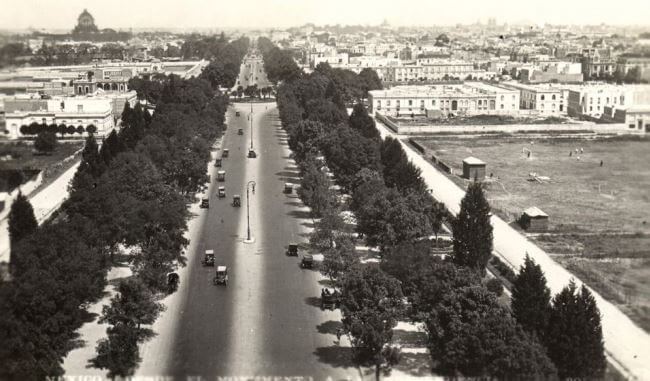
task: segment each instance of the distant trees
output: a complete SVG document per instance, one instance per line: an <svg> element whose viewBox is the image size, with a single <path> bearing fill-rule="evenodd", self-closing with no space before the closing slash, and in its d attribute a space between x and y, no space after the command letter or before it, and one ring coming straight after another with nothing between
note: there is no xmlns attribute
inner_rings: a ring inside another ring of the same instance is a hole
<svg viewBox="0 0 650 381"><path fill-rule="evenodd" d="M353 110L349 118L349 124L351 128L355 129L360 132L362 136L371 139L379 140L380 137L374 121L369 115L365 107L361 103L357 103L353 106Z"/></svg>
<svg viewBox="0 0 650 381"><path fill-rule="evenodd" d="M361 81L364 93L364 98L367 98L368 94L368 91L379 90L383 89L383 85L377 74L375 70L369 68L365 68L359 73L359 77Z"/></svg>
<svg viewBox="0 0 650 381"><path fill-rule="evenodd" d="M55 133L50 131L43 131L38 134L34 142L34 148L40 153L46 154L50 154L56 149L57 143L57 139Z"/></svg>
<svg viewBox="0 0 650 381"><path fill-rule="evenodd" d="M453 253L452 258L455 263L461 266L466 266L477 270L484 274L486 266L492 254L493 229L490 220L491 213L490 207L484 194L481 182L473 182L468 187L466 194L462 200L460 210L456 218L452 220L453 240Z"/></svg>

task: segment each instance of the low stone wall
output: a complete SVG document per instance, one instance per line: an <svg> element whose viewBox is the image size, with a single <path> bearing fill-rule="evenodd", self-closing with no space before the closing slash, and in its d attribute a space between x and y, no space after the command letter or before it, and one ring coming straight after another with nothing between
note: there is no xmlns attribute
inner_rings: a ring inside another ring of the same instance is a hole
<svg viewBox="0 0 650 381"><path fill-rule="evenodd" d="M595 133L612 134L639 134L639 132L628 128L624 123L606 124L598 124L590 122L585 122L573 124L516 124L494 125L403 125L398 122L394 122L385 116L379 113L375 113L376 119L380 121L396 133L406 135L416 135L442 133L447 134L484 133L505 133L564 132L577 132L592 131Z"/></svg>
<svg viewBox="0 0 650 381"><path fill-rule="evenodd" d="M423 146L415 140L411 138L409 138L409 141L411 145L421 153L424 154L425 152L425 147Z"/></svg>
<svg viewBox="0 0 650 381"><path fill-rule="evenodd" d="M450 174L453 174L453 168L445 163L439 158L436 156L432 154L431 157L431 161L441 169L446 172Z"/></svg>
<svg viewBox="0 0 650 381"><path fill-rule="evenodd" d="M390 127L399 134L411 135L418 134L441 133L456 133L460 134L467 133L511 133L558 132L577 132L592 131L595 133L614 133L618 134L639 133L628 129L625 124L597 124L593 123L579 124L533 124L521 125L517 124L509 125L456 125L452 126L444 125L412 126L394 125Z"/></svg>

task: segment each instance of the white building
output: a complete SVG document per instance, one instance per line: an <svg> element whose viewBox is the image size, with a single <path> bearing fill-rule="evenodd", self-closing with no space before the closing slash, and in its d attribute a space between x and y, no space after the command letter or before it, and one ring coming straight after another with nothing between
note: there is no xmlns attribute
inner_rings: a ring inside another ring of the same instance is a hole
<svg viewBox="0 0 650 381"><path fill-rule="evenodd" d="M549 84L528 85L515 82L509 82L503 85L520 91L520 109L525 110L535 110L542 115L566 115L569 95L569 90L562 87Z"/></svg>
<svg viewBox="0 0 650 381"><path fill-rule="evenodd" d="M369 92L370 113L380 112L385 115L397 116L402 115L422 115L437 111L447 115L504 114L508 115L517 114L519 110L519 91L501 86L477 82L469 82L462 84L449 84L430 86L397 86L387 90L375 90Z"/></svg>
<svg viewBox="0 0 650 381"><path fill-rule="evenodd" d="M97 128L97 136L104 136L114 129L125 104L127 101L133 106L137 101L136 92L105 94L99 91L97 96L86 96L60 97L48 99L42 99L36 96L19 96L5 99L4 104L7 135L11 139L16 139L22 136L20 128L25 125L36 123L49 125L54 124L87 128L91 124Z"/></svg>

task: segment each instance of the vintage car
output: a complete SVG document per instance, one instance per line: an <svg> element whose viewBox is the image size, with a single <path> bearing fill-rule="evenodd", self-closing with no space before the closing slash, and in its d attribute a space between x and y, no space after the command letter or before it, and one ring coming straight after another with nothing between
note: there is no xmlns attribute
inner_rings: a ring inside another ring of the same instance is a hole
<svg viewBox="0 0 650 381"><path fill-rule="evenodd" d="M226 196L226 191L224 186L219 186L218 189L218 193L217 191L218 198L225 198Z"/></svg>
<svg viewBox="0 0 650 381"><path fill-rule="evenodd" d="M241 129L238 129L238 135L243 135L243 129L239 128Z"/></svg>
<svg viewBox="0 0 650 381"><path fill-rule="evenodd" d="M222 156L222 158L227 158L229 155L229 149L223 149Z"/></svg>
<svg viewBox="0 0 650 381"><path fill-rule="evenodd" d="M241 207L241 196L239 195L234 195L233 198L233 204L232 202L233 207Z"/></svg>
<svg viewBox="0 0 650 381"><path fill-rule="evenodd" d="M312 255L310 254L305 254L302 258L300 265L303 268L307 268L311 269L313 266L314 260Z"/></svg>
<svg viewBox="0 0 650 381"><path fill-rule="evenodd" d="M202 208L209 208L209 199L207 198L202 198L200 206Z"/></svg>
<svg viewBox="0 0 650 381"><path fill-rule="evenodd" d="M225 180L226 171L220 170L217 173L217 181L222 182L226 181Z"/></svg>
<svg viewBox="0 0 650 381"><path fill-rule="evenodd" d="M215 276L213 279L213 284L217 285L222 284L227 286L228 278L228 270L226 266L218 266L216 272Z"/></svg>
<svg viewBox="0 0 650 381"><path fill-rule="evenodd" d="M204 257L202 260L202 264L205 266L213 266L215 265L215 261L214 250L210 249L209 249L205 251Z"/></svg>
<svg viewBox="0 0 650 381"><path fill-rule="evenodd" d="M326 288L321 290L321 309L328 309L333 310L339 307L340 303L340 295L339 291L335 290L331 291Z"/></svg>
<svg viewBox="0 0 650 381"><path fill-rule="evenodd" d="M288 246L287 251L287 255L292 256L298 256L298 245L295 243L290 243Z"/></svg>
<svg viewBox="0 0 650 381"><path fill-rule="evenodd" d="M222 165L222 160L221 158L217 158L216 160L215 158L215 162L214 166L217 167L221 167Z"/></svg>
<svg viewBox="0 0 650 381"><path fill-rule="evenodd" d="M172 272L167 274L167 280L168 292L171 293L175 292L178 288L178 286L180 279L178 274L174 272Z"/></svg>
<svg viewBox="0 0 650 381"><path fill-rule="evenodd" d="M293 190L293 184L289 183L285 183L284 186L284 193L287 194L292 194Z"/></svg>
<svg viewBox="0 0 650 381"><path fill-rule="evenodd" d="M238 111L237 110L235 115L238 117L240 116L240 112Z"/></svg>
<svg viewBox="0 0 650 381"><path fill-rule="evenodd" d="M256 158L257 156L255 151L251 149L248 152L248 158Z"/></svg>

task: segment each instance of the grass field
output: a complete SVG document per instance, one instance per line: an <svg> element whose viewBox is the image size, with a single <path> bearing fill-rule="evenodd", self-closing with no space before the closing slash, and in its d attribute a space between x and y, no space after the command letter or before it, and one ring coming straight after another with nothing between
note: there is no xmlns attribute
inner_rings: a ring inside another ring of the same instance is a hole
<svg viewBox="0 0 650 381"><path fill-rule="evenodd" d="M566 267L612 302L616 303L641 326L650 332L650 191L650 140L634 138L594 139L468 138L441 137L417 140L428 148L427 157L432 153L452 168L455 174L449 176L462 187L466 187L468 181L459 177L462 172L462 160L470 155L487 162L487 195L494 212L517 228L515 221L523 210L535 205L550 215L548 234L530 234L530 237ZM531 179L530 173L549 178L546 182Z"/></svg>

